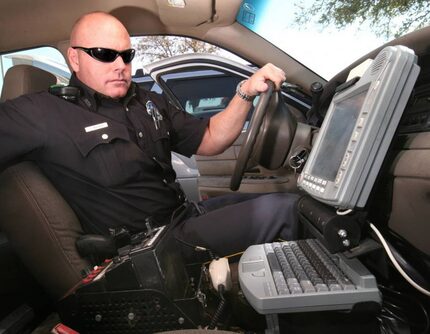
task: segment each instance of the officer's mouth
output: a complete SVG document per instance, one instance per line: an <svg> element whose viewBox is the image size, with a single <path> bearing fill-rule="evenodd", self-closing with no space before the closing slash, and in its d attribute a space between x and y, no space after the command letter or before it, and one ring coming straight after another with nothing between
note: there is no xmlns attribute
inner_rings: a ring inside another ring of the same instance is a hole
<svg viewBox="0 0 430 334"><path fill-rule="evenodd" d="M127 80L117 79L116 80L112 80L108 82L110 83L117 86L124 86L122 85L126 86L128 85L128 81Z"/></svg>

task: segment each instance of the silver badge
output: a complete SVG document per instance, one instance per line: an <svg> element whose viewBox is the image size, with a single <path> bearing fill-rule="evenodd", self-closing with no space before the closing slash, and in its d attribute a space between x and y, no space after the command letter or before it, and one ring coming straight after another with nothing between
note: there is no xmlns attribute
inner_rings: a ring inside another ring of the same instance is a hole
<svg viewBox="0 0 430 334"><path fill-rule="evenodd" d="M146 110L149 116L150 115L152 117L156 130L158 130L160 125L160 121L164 119L163 118L162 116L155 105L151 100L148 100L146 104Z"/></svg>

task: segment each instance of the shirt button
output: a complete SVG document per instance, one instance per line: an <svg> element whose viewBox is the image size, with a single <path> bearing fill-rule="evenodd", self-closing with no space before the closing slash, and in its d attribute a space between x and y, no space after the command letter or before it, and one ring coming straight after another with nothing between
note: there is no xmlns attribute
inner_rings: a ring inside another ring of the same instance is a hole
<svg viewBox="0 0 430 334"><path fill-rule="evenodd" d="M101 138L102 136L102 140L103 138L105 140L109 138L108 134L102 134Z"/></svg>
<svg viewBox="0 0 430 334"><path fill-rule="evenodd" d="M138 135L140 138L143 138L143 133L141 132L139 132Z"/></svg>

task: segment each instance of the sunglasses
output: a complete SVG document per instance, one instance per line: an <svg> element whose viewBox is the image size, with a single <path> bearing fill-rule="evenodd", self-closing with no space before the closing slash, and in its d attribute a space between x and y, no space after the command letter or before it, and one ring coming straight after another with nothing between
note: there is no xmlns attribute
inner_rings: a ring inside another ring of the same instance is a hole
<svg viewBox="0 0 430 334"><path fill-rule="evenodd" d="M135 55L135 49L130 49L123 51L118 51L111 49L98 47L88 48L78 46L74 46L71 48L82 50L93 58L97 60L102 62L109 63L114 62L120 55L122 58L124 63L126 64L130 63L133 59Z"/></svg>

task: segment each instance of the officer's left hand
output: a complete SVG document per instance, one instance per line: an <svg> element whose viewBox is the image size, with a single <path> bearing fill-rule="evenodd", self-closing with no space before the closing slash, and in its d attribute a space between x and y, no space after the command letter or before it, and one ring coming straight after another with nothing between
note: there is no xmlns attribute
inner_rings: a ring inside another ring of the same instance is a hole
<svg viewBox="0 0 430 334"><path fill-rule="evenodd" d="M281 85L286 79L285 72L281 69L270 63L268 63L251 76L241 87L241 90L246 94L250 96L255 96L267 90L269 86L264 82L269 79L274 82L276 88L274 89L279 90Z"/></svg>

